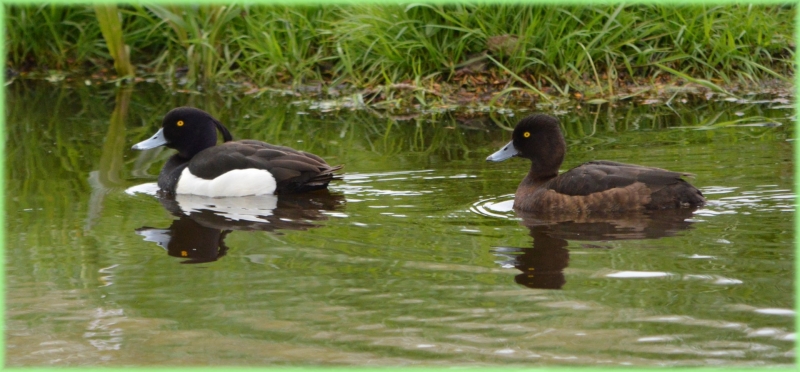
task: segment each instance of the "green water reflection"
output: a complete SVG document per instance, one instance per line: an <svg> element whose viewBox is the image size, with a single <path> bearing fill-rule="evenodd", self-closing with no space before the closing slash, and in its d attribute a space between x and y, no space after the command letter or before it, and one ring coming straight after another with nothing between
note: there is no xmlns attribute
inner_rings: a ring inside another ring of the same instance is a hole
<svg viewBox="0 0 800 372"><path fill-rule="evenodd" d="M321 100L292 103L278 96L170 95L144 83L131 90L61 86L15 81L6 92L6 358L8 365L467 365L728 365L747 366L794 364L793 164L794 114L785 98L750 97L741 101L692 99L669 106L593 106L553 112L561 118L569 146L564 169L596 158L688 171L711 202L688 218L636 218L630 221L597 221L551 226L518 219L507 207L527 165L519 159L488 165L483 159L510 138L507 131L525 111L489 116L467 110L433 112L417 115L344 108L334 109ZM201 107L225 122L237 139L252 138L314 152L334 164L345 164L345 178L332 184L329 197L251 202L265 210L236 224L220 216L243 206L229 205L224 213L204 210L185 200L167 200L129 188L152 182L171 151L132 152L130 145L152 134L169 108L186 104ZM546 277L536 286L527 281L531 270ZM192 258L190 250L203 248L203 254Z"/></svg>

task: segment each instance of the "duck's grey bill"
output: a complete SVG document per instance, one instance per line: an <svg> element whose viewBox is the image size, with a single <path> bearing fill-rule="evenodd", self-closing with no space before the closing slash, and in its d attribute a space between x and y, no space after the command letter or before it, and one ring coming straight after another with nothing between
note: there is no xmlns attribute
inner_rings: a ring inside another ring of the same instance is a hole
<svg viewBox="0 0 800 372"><path fill-rule="evenodd" d="M487 157L486 161L500 162L508 159L514 156L518 155L518 151L513 147L513 140L501 149Z"/></svg>
<svg viewBox="0 0 800 372"><path fill-rule="evenodd" d="M136 144L131 148L134 150L146 150L165 145L168 143L164 136L163 131L163 127L151 138Z"/></svg>

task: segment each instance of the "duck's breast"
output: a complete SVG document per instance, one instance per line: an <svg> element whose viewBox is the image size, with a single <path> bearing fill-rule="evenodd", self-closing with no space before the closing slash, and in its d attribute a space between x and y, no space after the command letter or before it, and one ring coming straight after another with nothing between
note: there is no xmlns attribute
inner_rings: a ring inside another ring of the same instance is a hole
<svg viewBox="0 0 800 372"><path fill-rule="evenodd" d="M176 193L181 194L188 194L212 197L237 197L255 195L273 194L277 188L277 183L274 177L269 171L260 169L233 169L222 174L212 179L206 179L192 174L190 167L186 167L182 172L176 188Z"/></svg>

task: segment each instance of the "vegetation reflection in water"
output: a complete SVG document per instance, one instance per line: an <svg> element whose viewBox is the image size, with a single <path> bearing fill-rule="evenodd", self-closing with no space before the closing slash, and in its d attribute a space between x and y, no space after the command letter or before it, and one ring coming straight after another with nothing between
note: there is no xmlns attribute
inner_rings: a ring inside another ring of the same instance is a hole
<svg viewBox="0 0 800 372"><path fill-rule="evenodd" d="M793 115L783 98L737 102L693 100L670 107L595 106L558 113L569 145L563 170L592 159L607 159L691 172L711 203L688 218L659 215L625 221L581 221L561 224L543 223L515 215L507 206L528 165L520 161L489 165L482 160L510 137L497 126L511 127L526 110L484 116L464 110L427 113L399 121L396 113L342 109L329 113L311 103L288 105L275 97L168 96L144 89L121 91L29 85L19 80L7 89L7 138L7 360L10 365L229 365L233 364L528 365L787 365L794 362L793 345L792 155ZM253 138L297 147L346 165L344 179L331 186L331 198L259 201L257 207L196 204L132 191L152 181L171 150L131 153L128 146L150 135L168 109L186 104L202 107L226 123L236 138ZM206 257L193 257L177 236L211 242ZM196 266L178 263L209 260ZM168 258L154 240L166 245ZM168 230L171 240L159 240Z"/></svg>

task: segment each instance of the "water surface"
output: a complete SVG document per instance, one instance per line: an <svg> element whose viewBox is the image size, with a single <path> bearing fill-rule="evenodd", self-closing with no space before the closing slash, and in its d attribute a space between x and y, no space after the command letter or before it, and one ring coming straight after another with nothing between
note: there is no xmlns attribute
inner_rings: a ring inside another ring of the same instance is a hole
<svg viewBox="0 0 800 372"><path fill-rule="evenodd" d="M73 87L15 81L6 92L6 361L10 366L237 365L364 365L499 366L503 365L782 366L794 364L793 142L795 134L790 103L785 96L675 100L671 106L625 105L556 109L566 134L569 149L562 171L594 158L635 163L694 173L692 181L709 198L709 205L690 214L664 214L552 224L517 216L510 209L514 190L528 167L522 159L486 164L485 157L510 140L507 128L532 110L506 110L490 115L480 110L439 110L422 114L375 111L321 100L290 102L279 96L171 95L145 83L127 91L101 87ZM187 104L204 108L222 120L238 139L253 138L317 153L333 164L346 164L343 179L332 183L328 194L296 198L263 197L224 201L199 198L162 199L153 193L152 183L171 150L131 151L130 146L152 134L169 108Z"/></svg>

